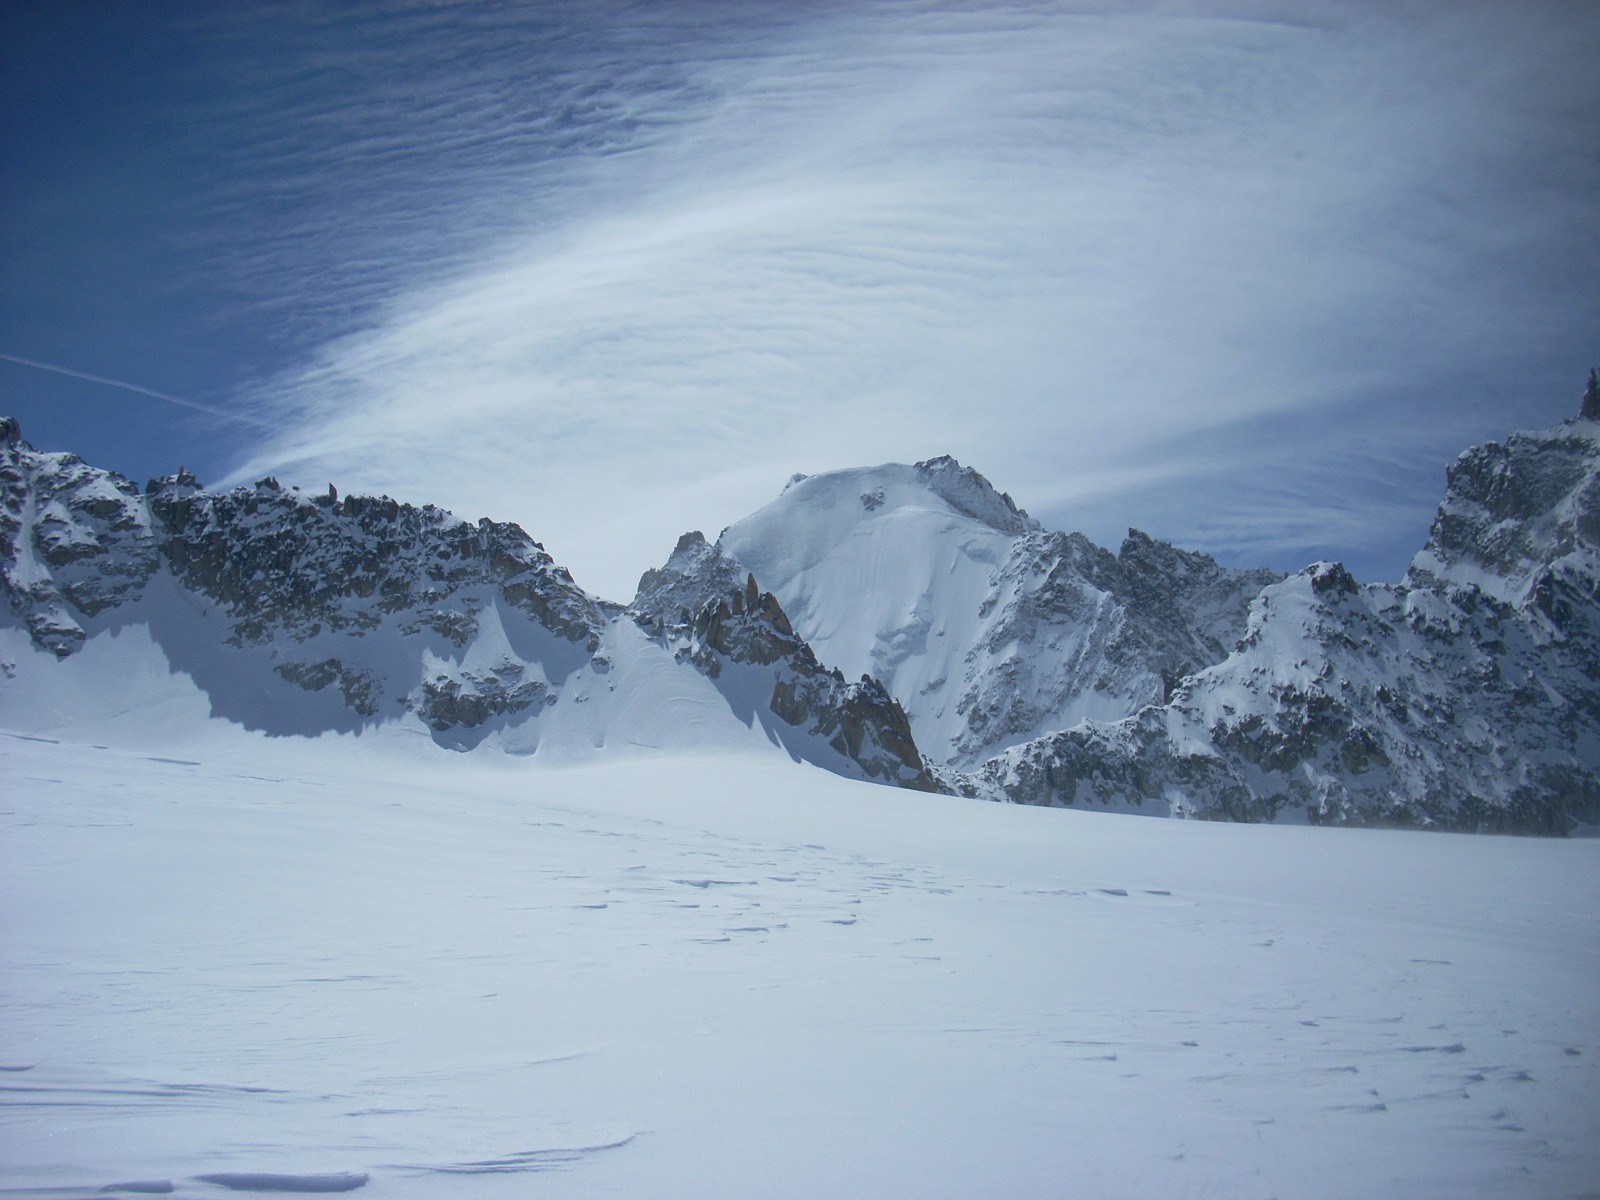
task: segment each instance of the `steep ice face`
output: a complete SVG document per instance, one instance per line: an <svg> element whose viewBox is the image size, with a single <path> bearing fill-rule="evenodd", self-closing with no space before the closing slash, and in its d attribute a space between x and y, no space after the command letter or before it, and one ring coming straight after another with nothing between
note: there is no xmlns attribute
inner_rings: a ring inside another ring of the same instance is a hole
<svg viewBox="0 0 1600 1200"><path fill-rule="evenodd" d="M717 546L777 594L797 629L825 664L880 679L905 708L922 751L938 762L970 767L999 749L1091 718L1114 719L1163 699L1175 680L1224 656L1242 631L1247 600L1276 574L1226 571L1206 556L1182 552L1135 532L1116 556L1080 536L1046 531L976 473L943 457L920 464L844 471L797 480L771 505L725 531Z"/></svg>

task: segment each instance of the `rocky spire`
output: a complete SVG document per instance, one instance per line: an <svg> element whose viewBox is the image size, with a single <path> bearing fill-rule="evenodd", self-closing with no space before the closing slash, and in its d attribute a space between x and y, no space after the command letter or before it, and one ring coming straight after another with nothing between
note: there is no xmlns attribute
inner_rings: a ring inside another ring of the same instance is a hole
<svg viewBox="0 0 1600 1200"><path fill-rule="evenodd" d="M1592 367L1590 371L1586 390L1584 394L1580 414L1583 419L1600 421L1600 371Z"/></svg>

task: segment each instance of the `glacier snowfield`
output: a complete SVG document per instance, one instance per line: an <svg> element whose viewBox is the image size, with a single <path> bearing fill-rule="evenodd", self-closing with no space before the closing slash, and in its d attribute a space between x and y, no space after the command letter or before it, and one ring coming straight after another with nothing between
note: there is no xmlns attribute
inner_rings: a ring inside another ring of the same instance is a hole
<svg viewBox="0 0 1600 1200"><path fill-rule="evenodd" d="M1572 1197L1600 1192L1600 842L1181 822L1004 806L859 784L767 754L650 755L556 769L503 755L443 755L420 732L290 741L214 729L173 750L0 735L0 1160L4 1193L24 1197L342 1191L370 1197L1228 1197Z"/></svg>

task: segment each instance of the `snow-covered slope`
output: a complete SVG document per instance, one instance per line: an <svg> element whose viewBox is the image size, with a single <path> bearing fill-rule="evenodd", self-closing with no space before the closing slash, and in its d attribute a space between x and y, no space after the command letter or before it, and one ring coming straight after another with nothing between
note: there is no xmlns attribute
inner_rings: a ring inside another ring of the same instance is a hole
<svg viewBox="0 0 1600 1200"><path fill-rule="evenodd" d="M912 466L893 465L797 478L774 503L725 530L717 545L777 595L796 628L826 665L878 678L905 708L922 753L943 764L967 768L1008 746L1094 718L1115 719L1164 699L1176 680L1225 656L1243 631L1248 600L1276 574L1225 570L1205 555L1183 552L1133 530L1117 556L1079 536L1046 531L976 473L944 457Z"/></svg>
<svg viewBox="0 0 1600 1200"><path fill-rule="evenodd" d="M137 1196L168 1185L178 1200L236 1197L216 1176L287 1189L350 1185L357 1200L1024 1198L1279 1197L1513 1200L1584 1195L1599 1177L1600 843L1151 821L975 803L852 782L764 754L667 755L554 769L494 755L445 755L391 723L356 736L272 740L216 723L192 740L154 752L0 737L1 1080L0 1175L10 1200Z"/></svg>

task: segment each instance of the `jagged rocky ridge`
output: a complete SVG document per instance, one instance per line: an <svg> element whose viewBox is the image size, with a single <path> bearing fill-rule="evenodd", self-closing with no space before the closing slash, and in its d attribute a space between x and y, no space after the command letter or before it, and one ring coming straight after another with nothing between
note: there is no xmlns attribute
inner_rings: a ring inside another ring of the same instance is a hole
<svg viewBox="0 0 1600 1200"><path fill-rule="evenodd" d="M1580 418L1545 433L1520 434L1461 456L1428 541L1402 585L1360 585L1339 564L1321 563L1290 577L1232 570L1132 531L1116 556L1077 535L1045 531L977 474L946 460L797 479L776 503L725 531L719 546L775 591L819 655L850 670L873 670L908 711L915 737L946 788L995 799L1236 820L1282 819L1558 834L1600 822L1600 568L1600 473L1596 450L1600 381L1592 376Z"/></svg>
<svg viewBox="0 0 1600 1200"><path fill-rule="evenodd" d="M607 619L598 605L517 526L484 520L472 526L431 505L420 509L385 499L306 494L270 480L222 494L207 493L186 471L151 482L143 495L130 481L86 465L73 455L39 453L23 442L14 420L0 425L0 534L7 602L38 644L60 657L72 655L92 634L136 622L154 623L175 668L191 672L211 697L217 714L278 732L316 732L413 711L433 730L464 729L550 703L561 679L596 651ZM272 694L255 675L265 671L306 692L332 691L341 702L333 709L282 702L267 719ZM156 597L175 592L179 617ZM219 646L239 652L218 660Z"/></svg>
<svg viewBox="0 0 1600 1200"><path fill-rule="evenodd" d="M1339 563L1320 563L1263 590L1251 604L1248 629L1233 654L1180 682L1167 704L1148 706L1118 722L1092 721L1010 748L963 781L962 790L1032 803L1095 805L1241 820L1301 817L1315 822L1559 834L1600 822L1600 425L1592 381L1583 416L1550 431L1520 434L1470 450L1455 463L1427 544L1400 585L1359 585Z"/></svg>
<svg viewBox="0 0 1600 1200"><path fill-rule="evenodd" d="M665 566L645 573L627 614L654 639L718 684L732 697L744 696L743 708L760 705L779 718L778 734L786 726L825 743L844 759L858 764L868 778L921 790L937 790L916 746L904 712L879 681L865 674L856 682L847 682L840 670L824 668L806 642L796 635L776 596L760 589L754 577L706 543L702 532L684 534Z"/></svg>
<svg viewBox="0 0 1600 1200"><path fill-rule="evenodd" d="M584 674L590 683L611 673L620 609L591 599L519 526L484 520L470 525L431 505L418 508L388 499L304 493L267 478L250 488L210 494L186 471L151 482L143 493L129 481L67 454L40 454L25 443L14 420L0 422L0 548L6 604L37 646L64 660L80 651L89 638L135 624L148 625L174 669L190 674L210 698L214 714L275 733L318 733L414 714L447 746L470 747L491 729L527 724L561 701L564 684ZM694 618L686 627L656 621L655 638L690 669L712 680L742 721L751 722L746 692L764 685L761 707L790 753L846 773L914 787L931 787L897 705L872 680L852 685L822 667L790 629L775 599L701 572L692 577ZM681 553L658 575L685 583ZM573 701L586 704L608 688L589 687Z"/></svg>

